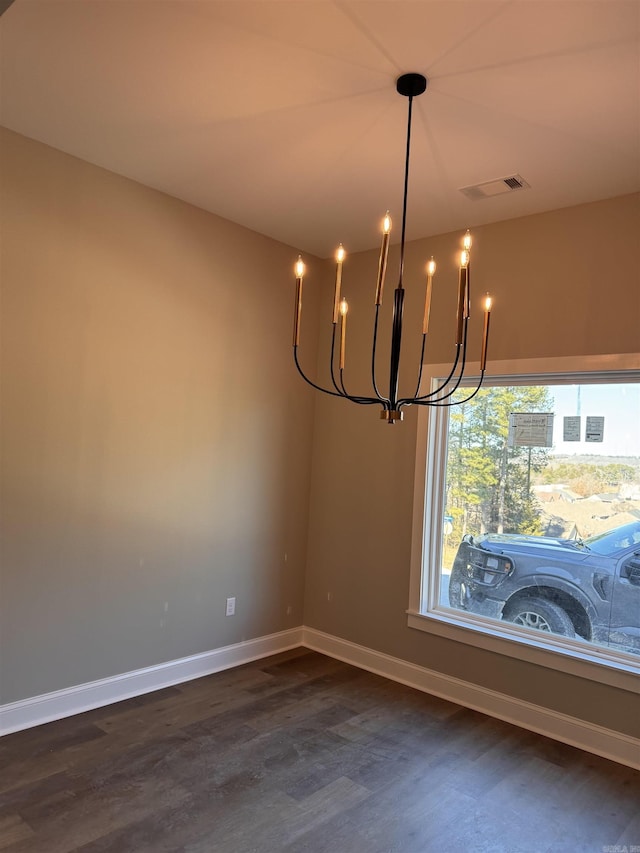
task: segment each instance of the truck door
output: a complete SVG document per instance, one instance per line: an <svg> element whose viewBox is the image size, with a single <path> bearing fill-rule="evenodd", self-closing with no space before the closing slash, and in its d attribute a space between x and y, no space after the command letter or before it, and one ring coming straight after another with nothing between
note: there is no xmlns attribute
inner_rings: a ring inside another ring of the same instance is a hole
<svg viewBox="0 0 640 853"><path fill-rule="evenodd" d="M609 635L609 643L613 646L635 653L640 653L640 551L636 547L635 551L629 552L618 561L614 582Z"/></svg>

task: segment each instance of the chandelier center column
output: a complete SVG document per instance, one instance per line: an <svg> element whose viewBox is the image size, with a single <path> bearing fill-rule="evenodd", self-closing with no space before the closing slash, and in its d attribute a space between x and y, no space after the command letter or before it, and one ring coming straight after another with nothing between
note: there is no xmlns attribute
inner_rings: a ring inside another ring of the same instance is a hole
<svg viewBox="0 0 640 853"><path fill-rule="evenodd" d="M399 274L398 284L394 296L390 368L390 382L389 391L390 409L380 414L391 424L402 419L402 414L397 408L398 394L399 370L401 348L404 299L403 281L409 172L412 116L413 98L423 93L428 85L425 76L415 73L401 75L397 80L396 87L399 94L408 97L408 109L403 197Z"/></svg>

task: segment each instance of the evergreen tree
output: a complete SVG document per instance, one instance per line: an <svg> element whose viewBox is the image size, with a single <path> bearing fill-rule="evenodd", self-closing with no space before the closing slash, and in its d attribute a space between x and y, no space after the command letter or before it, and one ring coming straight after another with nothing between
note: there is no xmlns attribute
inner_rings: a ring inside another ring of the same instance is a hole
<svg viewBox="0 0 640 853"><path fill-rule="evenodd" d="M471 400L450 410L447 474L446 514L454 518L454 539L468 533L497 532L540 533L540 527L537 506L531 490L532 476L547 464L548 448L508 447L508 426L510 413L539 413L552 411L553 401L545 386L495 386L483 389ZM469 393L462 390L456 393L459 400Z"/></svg>

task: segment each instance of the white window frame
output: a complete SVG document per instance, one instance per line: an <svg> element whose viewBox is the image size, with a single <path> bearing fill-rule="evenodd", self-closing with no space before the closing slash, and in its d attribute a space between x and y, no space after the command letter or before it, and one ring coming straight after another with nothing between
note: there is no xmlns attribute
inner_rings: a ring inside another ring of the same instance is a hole
<svg viewBox="0 0 640 853"><path fill-rule="evenodd" d="M440 557L447 454L446 450L447 408L420 407L418 412L413 513L409 607L407 611L409 627L480 648L640 694L640 661L637 656L614 652L569 639L545 635L544 642L539 639L537 632L439 606ZM634 382L640 380L640 353L571 357L561 357L488 362L485 377L486 384L577 384L588 381L597 373L603 382ZM424 388L434 389L449 373L450 365L425 365ZM472 378L479 375L479 363L469 363L465 374Z"/></svg>

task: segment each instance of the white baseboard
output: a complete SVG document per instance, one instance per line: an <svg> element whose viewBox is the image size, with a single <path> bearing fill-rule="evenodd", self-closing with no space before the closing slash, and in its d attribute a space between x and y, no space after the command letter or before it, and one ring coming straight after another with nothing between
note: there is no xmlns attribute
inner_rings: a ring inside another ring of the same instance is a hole
<svg viewBox="0 0 640 853"><path fill-rule="evenodd" d="M257 659L298 647L302 644L302 627L292 629L149 667L79 685L0 706L0 735L29 728L137 696L247 663Z"/></svg>
<svg viewBox="0 0 640 853"><path fill-rule="evenodd" d="M199 654L0 706L0 735L22 730L224 670L300 646L304 646L379 675L628 766L640 770L640 740L508 696L419 666L311 628L300 627L250 640Z"/></svg>
<svg viewBox="0 0 640 853"><path fill-rule="evenodd" d="M302 642L304 646L390 679L518 726L625 765L640 770L640 740L476 685L410 663L310 628L304 627L302 633Z"/></svg>

